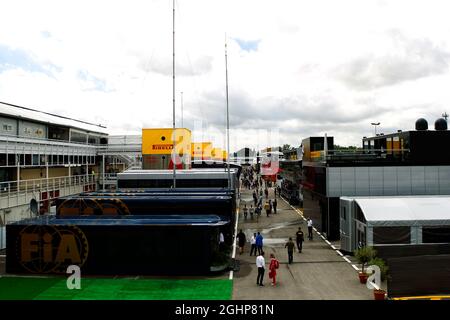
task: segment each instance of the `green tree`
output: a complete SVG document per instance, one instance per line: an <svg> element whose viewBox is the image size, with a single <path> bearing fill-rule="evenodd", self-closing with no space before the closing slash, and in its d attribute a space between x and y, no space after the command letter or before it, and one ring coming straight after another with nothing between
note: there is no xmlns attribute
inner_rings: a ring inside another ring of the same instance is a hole
<svg viewBox="0 0 450 320"><path fill-rule="evenodd" d="M355 257L361 265L362 267L362 273L365 273L364 269L368 262L372 260L376 255L376 251L371 247L366 247L368 246L355 250L354 255L356 256Z"/></svg>

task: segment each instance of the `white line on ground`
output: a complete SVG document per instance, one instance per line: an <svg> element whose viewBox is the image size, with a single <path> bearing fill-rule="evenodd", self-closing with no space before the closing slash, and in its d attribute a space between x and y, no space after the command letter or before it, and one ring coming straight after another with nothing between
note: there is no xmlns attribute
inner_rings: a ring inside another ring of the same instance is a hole
<svg viewBox="0 0 450 320"><path fill-rule="evenodd" d="M239 203L237 207L238 207L236 211L235 224L235 228L233 242L233 248L232 259L235 259L236 253L236 243L237 231L239 215L238 216L239 210ZM229 280L233 280L233 270L230 271Z"/></svg>
<svg viewBox="0 0 450 320"><path fill-rule="evenodd" d="M0 258L6 258L6 255L0 255Z"/></svg>
<svg viewBox="0 0 450 320"><path fill-rule="evenodd" d="M315 227L313 227L314 231L334 250L347 262L357 271L359 272L359 268L353 264L352 263L349 259L342 254L338 249L327 240L326 240L324 236L319 233ZM306 219L301 211L294 207L286 200L282 197L281 198L295 211L306 221Z"/></svg>

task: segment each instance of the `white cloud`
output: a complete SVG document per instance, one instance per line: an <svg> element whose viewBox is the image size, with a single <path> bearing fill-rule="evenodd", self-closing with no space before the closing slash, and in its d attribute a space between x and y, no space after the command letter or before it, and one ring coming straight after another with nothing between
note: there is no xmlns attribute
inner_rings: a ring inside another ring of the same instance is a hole
<svg viewBox="0 0 450 320"><path fill-rule="evenodd" d="M184 123L193 129L195 121L201 120L217 130L223 131L225 123L225 89L224 48L225 32L228 38L229 86L233 148L262 141L260 129L278 130L282 141L297 146L304 137L326 133L334 136L337 144L360 144L361 137L372 132L371 121L381 121L381 130L412 129L416 118L425 116L431 124L450 104L448 63L450 48L450 24L447 1L386 1L334 0L300 1L177 0L176 13L176 100L178 117L180 113L180 92L184 91ZM103 1L29 1L5 0L1 6L3 15L0 21L0 45L29 53L35 62L43 66L52 66L51 75L17 67L3 70L0 55L0 100L60 113L107 126L112 134L139 133L143 126L172 126L172 2L167 0ZM257 50L244 50L234 39L258 42Z"/></svg>

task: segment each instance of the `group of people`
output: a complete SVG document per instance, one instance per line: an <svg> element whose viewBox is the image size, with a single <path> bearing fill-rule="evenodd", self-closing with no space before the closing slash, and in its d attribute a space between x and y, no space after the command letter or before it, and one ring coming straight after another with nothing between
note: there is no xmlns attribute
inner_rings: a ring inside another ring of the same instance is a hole
<svg viewBox="0 0 450 320"><path fill-rule="evenodd" d="M280 188L274 186L274 199L269 199L269 189L272 185L260 178L254 170L250 168L248 171L244 171L243 180L243 185L252 191L253 202L248 208L246 203L243 208L244 219L247 219L249 214L252 220L255 214L258 219L260 217L262 210L266 211L267 217L277 213L277 199L281 194ZM266 270L265 254L263 248L264 238L260 232L255 232L251 237L249 241L251 245L250 256L256 256L256 264L258 272L257 277L257 285L264 286L263 281ZM303 230L299 227L295 235L296 242L293 241L293 237L290 237L285 246L287 250L289 264L293 263L295 246L300 254L303 249L303 244L305 237ZM268 266L269 272L269 277L273 286L276 286L277 271L280 263L272 252L270 255L270 262ZM247 241L246 236L242 229L237 235L240 255L244 253L244 247ZM312 241L313 237L312 233L313 227L311 218L308 218L307 222L308 230L308 239Z"/></svg>
<svg viewBox="0 0 450 320"><path fill-rule="evenodd" d="M251 205L251 207L255 207L254 211L256 212L258 216L260 215L263 209L266 211L266 214L268 218L272 213L276 214L277 212L277 203L278 205L276 194L276 188L274 188L274 190L275 196L273 200L269 198L269 190L270 189L266 188L264 189L265 201L263 206L263 189L259 190L259 189L254 190L252 195L253 197L253 205ZM244 217L246 217L246 205L244 205Z"/></svg>
<svg viewBox="0 0 450 320"><path fill-rule="evenodd" d="M250 252L250 256L260 254L263 252L263 237L260 232L256 232L258 233L254 233L250 240L251 248ZM241 255L244 251L244 247L247 240L246 239L245 233L243 233L242 228L237 235L239 249Z"/></svg>
<svg viewBox="0 0 450 320"><path fill-rule="evenodd" d="M263 281L266 267L265 264L264 252L262 252L257 256L256 261L256 265L258 270L257 279L257 285L262 286L264 286ZM277 270L279 267L279 262L275 257L275 256L272 252L270 255L269 273L269 277L272 281L271 283L274 287L276 284L276 280Z"/></svg>
<svg viewBox="0 0 450 320"><path fill-rule="evenodd" d="M250 256L257 255L256 264L258 270L257 281L257 285L264 286L263 281L265 270L265 263L263 245L263 237L260 232L258 232L253 234L250 240L251 245ZM277 270L279 267L279 262L273 253L270 254L269 277L272 281L271 285L276 286L276 281ZM288 264L292 264L293 260L295 245L291 236L285 245L288 255ZM303 249L304 233L300 226L295 236L297 249L300 254ZM244 254L244 248L246 241L246 236L242 229L241 229L237 236L240 254ZM312 241L312 222L311 218L308 218L308 239Z"/></svg>
<svg viewBox="0 0 450 320"><path fill-rule="evenodd" d="M244 168L242 174L242 184L245 188L249 189L253 189L259 187L259 185L262 185L262 179L257 177L257 173L255 169L252 167L247 167L249 168Z"/></svg>

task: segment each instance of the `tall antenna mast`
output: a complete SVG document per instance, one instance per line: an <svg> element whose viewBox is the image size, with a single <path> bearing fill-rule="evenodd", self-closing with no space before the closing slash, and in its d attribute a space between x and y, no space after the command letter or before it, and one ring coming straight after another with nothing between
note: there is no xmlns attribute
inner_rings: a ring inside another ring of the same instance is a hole
<svg viewBox="0 0 450 320"><path fill-rule="evenodd" d="M183 119L183 92L181 92L181 127L184 128Z"/></svg>
<svg viewBox="0 0 450 320"><path fill-rule="evenodd" d="M227 159L228 183L228 188L230 191L231 187L231 180L230 167L229 158L230 154L229 137L229 108L228 87L228 78L227 57L227 39L225 34L225 61L226 81L226 119L227 125L226 129L227 139Z"/></svg>
<svg viewBox="0 0 450 320"><path fill-rule="evenodd" d="M175 129L176 131L175 124L175 0L173 0L173 132L172 136L173 142L172 154L173 170L173 188L176 188L176 140Z"/></svg>

